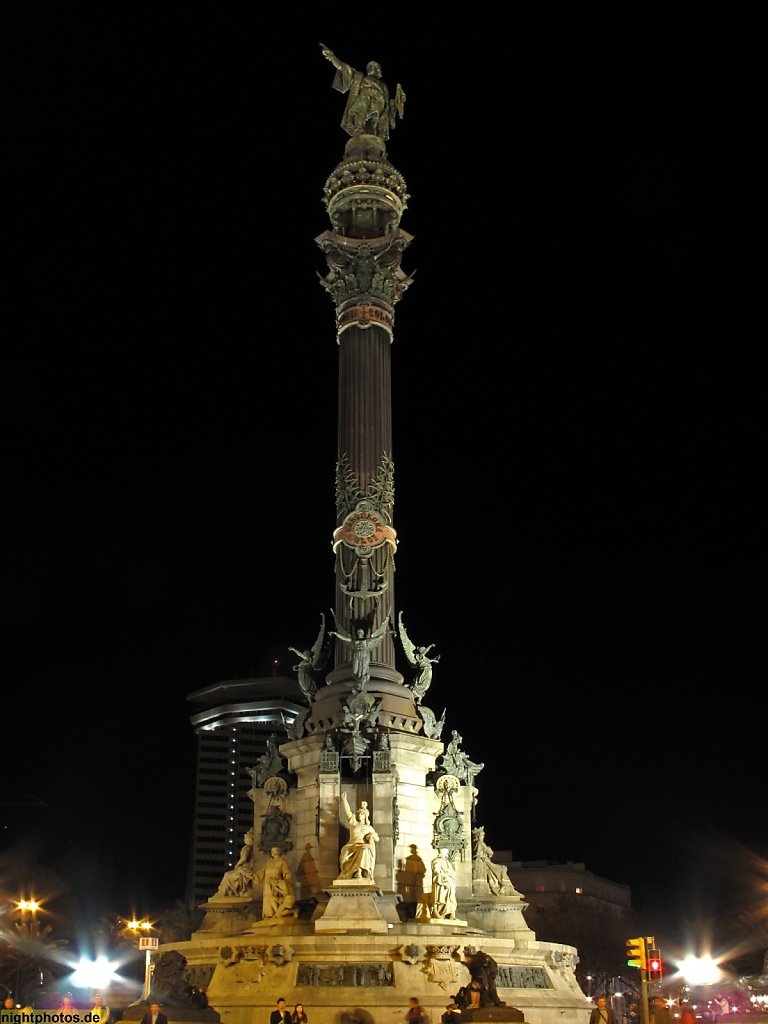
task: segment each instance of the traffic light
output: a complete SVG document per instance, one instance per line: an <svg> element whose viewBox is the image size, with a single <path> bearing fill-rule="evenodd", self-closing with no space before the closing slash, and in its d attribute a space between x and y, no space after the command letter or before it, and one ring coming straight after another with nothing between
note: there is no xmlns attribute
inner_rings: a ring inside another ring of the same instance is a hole
<svg viewBox="0 0 768 1024"><path fill-rule="evenodd" d="M646 969L646 947L644 938L643 937L632 938L626 941L627 960L627 966L637 967L642 969Z"/></svg>
<svg viewBox="0 0 768 1024"><path fill-rule="evenodd" d="M662 981L662 962L659 949L649 949L647 957L648 981Z"/></svg>

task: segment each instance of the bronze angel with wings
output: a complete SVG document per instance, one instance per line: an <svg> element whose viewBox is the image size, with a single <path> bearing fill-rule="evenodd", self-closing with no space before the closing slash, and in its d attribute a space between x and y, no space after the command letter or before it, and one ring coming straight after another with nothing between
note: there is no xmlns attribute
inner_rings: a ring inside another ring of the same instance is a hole
<svg viewBox="0 0 768 1024"><path fill-rule="evenodd" d="M427 647L415 645L408 636L403 622L402 611L398 615L399 634L403 649L409 662L418 670L411 685L416 702L420 704L432 681L432 665L440 661L440 654L431 659L428 655L435 645L431 644Z"/></svg>
<svg viewBox="0 0 768 1024"><path fill-rule="evenodd" d="M311 702L314 698L317 688L314 673L322 671L327 661L331 645L330 634L326 635L325 616L321 612L321 626L316 640L311 650L301 651L292 647L287 648L300 657L301 661L293 667L297 674L299 684L307 700Z"/></svg>

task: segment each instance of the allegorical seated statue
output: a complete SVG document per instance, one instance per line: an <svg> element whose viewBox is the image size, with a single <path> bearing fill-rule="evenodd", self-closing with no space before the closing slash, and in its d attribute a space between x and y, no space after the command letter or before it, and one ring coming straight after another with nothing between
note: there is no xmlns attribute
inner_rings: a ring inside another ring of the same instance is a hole
<svg viewBox="0 0 768 1024"><path fill-rule="evenodd" d="M368 63L364 73L339 60L331 50L323 46L323 56L337 68L332 87L342 93L349 93L341 124L344 130L351 136L369 134L387 141L391 129L396 125L396 115L403 117L405 95L401 86L397 85L395 99L391 101L387 87L383 81L381 67L375 60Z"/></svg>
<svg viewBox="0 0 768 1024"><path fill-rule="evenodd" d="M277 744L276 736L272 734L266 740L266 751L257 758L254 768L249 770L255 786L263 787L267 780L279 774L283 767L283 762Z"/></svg>
<svg viewBox="0 0 768 1024"><path fill-rule="evenodd" d="M249 895L253 877L253 829L249 829L245 836L238 861L233 868L225 873L215 895L219 897L244 897Z"/></svg>
<svg viewBox="0 0 768 1024"><path fill-rule="evenodd" d="M484 768L484 763L474 763L465 752L460 749L463 739L457 730L452 730L451 738L441 759L440 766L446 772L454 775L464 784L473 786L475 776Z"/></svg>
<svg viewBox="0 0 768 1024"><path fill-rule="evenodd" d="M493 895L520 895L509 879L506 866L493 863L494 850L485 841L485 830L482 825L472 830L473 843L474 847L472 868L473 892L479 892L486 891Z"/></svg>
<svg viewBox="0 0 768 1024"><path fill-rule="evenodd" d="M376 853L375 843L379 841L379 837L369 822L367 803L363 802L355 815L351 811L346 794L342 792L341 801L343 814L339 816L349 830L349 839L340 852L340 870L339 879L364 878L372 880L374 876Z"/></svg>

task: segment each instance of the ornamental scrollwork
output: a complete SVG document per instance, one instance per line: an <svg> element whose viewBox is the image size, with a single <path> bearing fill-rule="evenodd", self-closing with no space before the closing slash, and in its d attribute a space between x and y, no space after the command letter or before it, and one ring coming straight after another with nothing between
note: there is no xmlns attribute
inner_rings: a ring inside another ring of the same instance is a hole
<svg viewBox="0 0 768 1024"><path fill-rule="evenodd" d="M390 454L383 452L376 476L365 492L361 488L356 474L350 465L348 455L344 454L339 458L336 468L336 504L338 517L346 517L355 511L362 500L367 499L372 509L388 521L390 517L387 510L394 504L395 495L394 480L394 462Z"/></svg>

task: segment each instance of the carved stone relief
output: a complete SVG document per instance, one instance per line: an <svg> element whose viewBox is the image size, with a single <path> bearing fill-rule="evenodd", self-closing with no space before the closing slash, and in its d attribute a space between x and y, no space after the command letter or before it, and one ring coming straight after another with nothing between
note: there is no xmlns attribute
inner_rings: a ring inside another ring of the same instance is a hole
<svg viewBox="0 0 768 1024"><path fill-rule="evenodd" d="M466 966L456 958L459 949L458 945L442 945L429 945L428 950L429 957L425 963L425 972L429 980L439 984L444 991L454 990L469 982L469 972Z"/></svg>
<svg viewBox="0 0 768 1024"><path fill-rule="evenodd" d="M498 965L498 974L496 980L497 987L510 988L526 988L549 989L554 988L544 968L531 966L505 965Z"/></svg>
<svg viewBox="0 0 768 1024"><path fill-rule="evenodd" d="M447 849L452 853L465 850L467 842L464 832L463 816L454 804L454 794L460 790L460 780L454 775L447 774L439 777L435 784L435 790L441 800L440 807L435 817L433 828L433 848L438 849Z"/></svg>
<svg viewBox="0 0 768 1024"><path fill-rule="evenodd" d="M298 968L296 984L300 986L327 987L355 987L392 986L394 981L391 963L346 962L306 962L299 964Z"/></svg>

